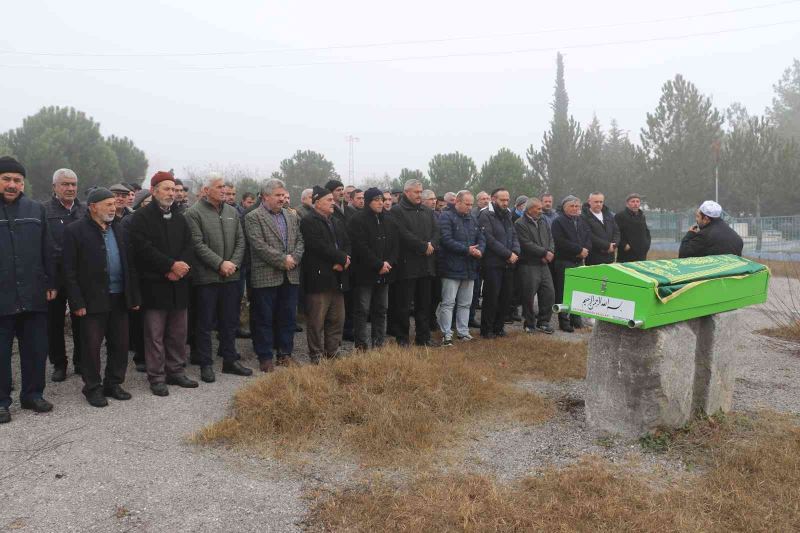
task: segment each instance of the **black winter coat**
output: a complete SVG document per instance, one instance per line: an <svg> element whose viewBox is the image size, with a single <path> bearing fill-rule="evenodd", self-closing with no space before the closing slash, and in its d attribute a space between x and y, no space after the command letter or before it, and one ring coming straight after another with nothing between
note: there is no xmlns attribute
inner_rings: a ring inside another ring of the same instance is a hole
<svg viewBox="0 0 800 533"><path fill-rule="evenodd" d="M555 260L567 262L574 264L581 264L582 260L578 257L583 247L590 251L592 245L591 232L584 219L580 216L574 217L570 217L562 212L556 218L553 222L551 227L555 248Z"/></svg>
<svg viewBox="0 0 800 533"><path fill-rule="evenodd" d="M45 207L22 194L9 205L0 197L0 317L25 312L42 312L47 311L46 290L57 289L51 239L47 224Z"/></svg>
<svg viewBox="0 0 800 533"><path fill-rule="evenodd" d="M646 259L651 243L651 235L646 223L646 218L644 212L640 210L635 214L626 208L615 215L615 220L620 231L620 239L618 243L618 248L617 261L622 262L641 261ZM630 246L630 250L625 251L626 244Z"/></svg>
<svg viewBox="0 0 800 533"><path fill-rule="evenodd" d="M55 264L56 280L58 287L63 287L63 278L61 266L61 262L64 234L64 229L70 224L84 217L87 210L86 205L75 199L71 210L66 209L57 197L53 196L49 201L43 204L45 208L53 249L53 256Z"/></svg>
<svg viewBox="0 0 800 533"><path fill-rule="evenodd" d="M396 224L400 242L397 278L401 280L427 277L436 275L436 254L425 256L429 241L436 251L439 247L440 232L433 210L424 206L412 204L404 194L399 202L391 210L391 217Z"/></svg>
<svg viewBox="0 0 800 533"><path fill-rule="evenodd" d="M496 204L493 211L486 209L480 212L479 223L486 240L486 249L482 259L482 268L515 268L507 262L513 253L520 255L520 246L514 225L511 219L511 212L507 209L501 209Z"/></svg>
<svg viewBox="0 0 800 533"><path fill-rule="evenodd" d="M188 308L190 293L190 281L191 273L177 281L171 281L166 277L175 262L182 261L192 265L194 258L191 231L180 207L173 205L170 211L170 218L166 218L155 200L148 205L136 211L134 215L126 218L123 223L127 223L127 236L132 257L138 274L143 309L180 310Z"/></svg>
<svg viewBox="0 0 800 533"><path fill-rule="evenodd" d="M109 294L109 274L103 229L88 215L77 222L68 226L64 232L63 267L70 309L75 311L85 307L88 314L107 312L111 310ZM137 274L128 253L128 246L118 218L111 224L119 251L123 272L124 294L127 307L131 308L140 305L140 298Z"/></svg>
<svg viewBox="0 0 800 533"><path fill-rule="evenodd" d="M679 258L700 257L714 255L730 254L742 256L743 242L741 238L727 223L720 219L711 219L711 222L697 233L690 231L684 236L679 249Z"/></svg>
<svg viewBox="0 0 800 533"><path fill-rule="evenodd" d="M327 220L315 211L301 220L300 225L305 247L305 251L301 262L303 286L305 293L318 293L330 290L336 290L345 291L349 290L349 269L339 272L333 270L334 264L345 265L347 257L352 255L351 245L345 226L332 216L330 220L333 224L333 234Z"/></svg>
<svg viewBox="0 0 800 533"><path fill-rule="evenodd" d="M384 216L383 212L377 214L368 207L357 210L347 222L348 234L352 248L352 261L350 269L351 285L365 286L380 283L389 283L394 280L394 270L397 265L399 249L399 242L396 228L393 221ZM377 275L386 261L392 266L392 270L387 274L382 276Z"/></svg>
<svg viewBox="0 0 800 533"><path fill-rule="evenodd" d="M591 211L588 203L583 204L582 216L590 230L592 244L589 250L589 254L585 261L586 265L592 265L613 263L615 259L615 254L606 252L612 243L619 243L620 237L620 232L615 221L614 214L604 205L602 209L603 222L601 223L594 215Z"/></svg>

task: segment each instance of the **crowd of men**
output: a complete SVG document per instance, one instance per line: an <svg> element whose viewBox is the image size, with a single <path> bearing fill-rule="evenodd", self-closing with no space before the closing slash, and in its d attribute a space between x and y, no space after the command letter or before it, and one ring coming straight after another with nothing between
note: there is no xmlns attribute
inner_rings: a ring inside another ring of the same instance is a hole
<svg viewBox="0 0 800 533"><path fill-rule="evenodd" d="M291 207L287 187L279 178L265 181L258 197L246 192L237 204L235 187L218 174L207 175L196 201L189 206L184 185L170 172L156 172L145 191L125 184L87 189L84 202L78 198L78 175L66 168L53 174L53 198L42 204L25 197L25 168L12 157L0 157L0 285L0 423L9 422L12 384L11 360L13 339L18 340L21 369L20 402L23 408L46 413L54 406L43 398L47 357L53 366L52 381L65 381L69 367L64 338L65 315L70 312L74 372L82 376L87 403L98 408L132 396L123 388L131 349L137 370L146 372L153 395L168 396L170 385L192 389L200 384L186 376L187 364L199 365L201 381L215 382L212 334L216 331L222 372L248 377L253 370L241 364L235 338L250 335L261 372L292 364L298 311L303 313L310 362L341 355L343 340L352 340L357 351L380 347L392 336L400 347L412 342L421 346L433 346L432 329L442 332L442 347L472 340L471 327L486 339L506 336L505 327L520 314L525 332L551 334L552 304L562 301L565 270L576 266L645 259L651 243L639 195L628 194L625 210L613 215L600 192L592 193L585 204L569 195L554 209L552 194L511 199L508 190L448 192L440 198L415 178L406 182L402 191L360 190L335 180L303 190L297 210ZM681 257L742 252L741 238L721 220L721 206L705 201L680 247ZM580 318L561 312L557 325L567 333L581 326ZM249 333L240 329L240 305L246 292L249 303ZM105 340L105 368L100 350Z"/></svg>

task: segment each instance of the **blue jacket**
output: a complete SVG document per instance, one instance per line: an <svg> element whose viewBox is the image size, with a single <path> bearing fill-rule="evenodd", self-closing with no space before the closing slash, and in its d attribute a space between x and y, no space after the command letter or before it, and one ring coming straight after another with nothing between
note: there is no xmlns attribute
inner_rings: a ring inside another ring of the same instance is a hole
<svg viewBox="0 0 800 533"><path fill-rule="evenodd" d="M486 209L482 210L479 219L479 223L485 236L487 250L483 257L482 265L486 268L515 268L506 261L513 253L520 255L520 246L513 222L511 220L511 214L508 209L502 210L495 205L493 211Z"/></svg>
<svg viewBox="0 0 800 533"><path fill-rule="evenodd" d="M483 253L486 247L486 241L475 217L470 214L462 215L452 208L441 212L438 220L440 235L440 249L438 253L438 272L440 277L451 279L468 280L474 280L478 278L479 260L469 255L469 246L478 245L478 249Z"/></svg>
<svg viewBox="0 0 800 533"><path fill-rule="evenodd" d="M0 199L0 317L27 312L47 312L46 290L56 288L52 243L48 229L45 207L21 194L11 205Z"/></svg>

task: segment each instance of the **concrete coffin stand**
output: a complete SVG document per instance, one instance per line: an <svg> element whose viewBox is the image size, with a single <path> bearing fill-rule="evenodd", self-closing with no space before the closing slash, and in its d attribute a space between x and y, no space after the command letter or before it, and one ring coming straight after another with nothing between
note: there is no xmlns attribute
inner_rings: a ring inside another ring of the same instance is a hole
<svg viewBox="0 0 800 533"><path fill-rule="evenodd" d="M733 365L736 347L738 312L733 311L646 330L632 329L602 321L596 321L590 341L585 402L587 421L592 428L636 438L660 427L681 427L689 421L694 412L699 411L709 414L730 410L735 377Z"/></svg>

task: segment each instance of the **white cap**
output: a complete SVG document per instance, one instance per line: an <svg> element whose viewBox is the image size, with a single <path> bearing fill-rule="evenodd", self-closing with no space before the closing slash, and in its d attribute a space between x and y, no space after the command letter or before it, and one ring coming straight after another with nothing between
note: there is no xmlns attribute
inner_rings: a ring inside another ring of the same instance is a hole
<svg viewBox="0 0 800 533"><path fill-rule="evenodd" d="M702 203L699 210L702 214L704 214L710 218L719 218L722 213L722 207L716 201L707 200Z"/></svg>

